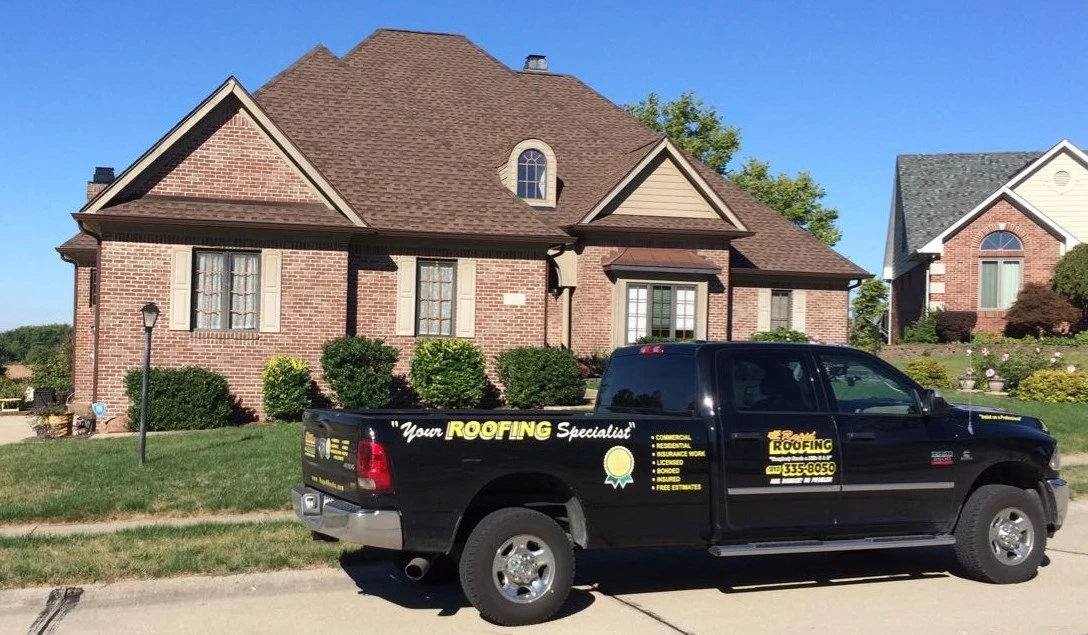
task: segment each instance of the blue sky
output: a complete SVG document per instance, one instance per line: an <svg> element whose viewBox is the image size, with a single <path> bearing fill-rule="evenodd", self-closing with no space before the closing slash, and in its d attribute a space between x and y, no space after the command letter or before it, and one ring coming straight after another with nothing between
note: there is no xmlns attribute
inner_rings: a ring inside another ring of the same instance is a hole
<svg viewBox="0 0 1088 635"><path fill-rule="evenodd" d="M668 98L690 88L742 130L742 151L733 166L749 155L770 161L776 171L808 170L827 191L826 204L839 208L844 236L837 249L870 271L879 274L896 154L1046 149L1065 137L1084 148L1084 116L1088 95L1087 2L1028 3L998 0L888 2L859 1L627 2L301 2L188 0L184 2L3 2L0 36L0 230L0 331L26 324L70 321L72 270L52 249L76 232L70 215L83 204L85 183L98 165L125 168L230 74L252 91L319 42L341 55L376 28L390 27L463 33L506 64L519 67L528 52L547 54L551 70L575 74L616 103L636 101L652 90Z"/></svg>

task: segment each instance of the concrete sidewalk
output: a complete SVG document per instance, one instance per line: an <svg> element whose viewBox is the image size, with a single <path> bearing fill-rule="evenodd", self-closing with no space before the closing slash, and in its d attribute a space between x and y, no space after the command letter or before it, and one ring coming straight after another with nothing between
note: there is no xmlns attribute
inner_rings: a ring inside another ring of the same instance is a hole
<svg viewBox="0 0 1088 635"><path fill-rule="evenodd" d="M182 527L205 523L224 524L262 522L292 520L297 517L290 511L273 511L242 514L207 515L171 518L162 518L152 517L93 523L76 523L54 524L45 523L14 525L0 525L0 537L45 536L58 536L111 533L118 531L140 527L157 526Z"/></svg>
<svg viewBox="0 0 1088 635"><path fill-rule="evenodd" d="M17 443L29 438L34 438L35 434L31 426L35 417L19 414L12 414L0 416L0 445Z"/></svg>

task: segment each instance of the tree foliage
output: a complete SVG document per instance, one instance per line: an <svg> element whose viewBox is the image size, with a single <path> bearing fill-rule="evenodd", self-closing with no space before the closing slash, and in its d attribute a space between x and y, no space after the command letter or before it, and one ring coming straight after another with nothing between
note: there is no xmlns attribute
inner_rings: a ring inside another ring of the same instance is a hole
<svg viewBox="0 0 1088 635"><path fill-rule="evenodd" d="M887 287L881 280L873 278L864 281L859 285L858 290L852 304L853 319L850 327L849 342L852 346L875 353L880 349L883 343L883 338L880 327L882 315L888 308L887 298L889 293Z"/></svg>
<svg viewBox="0 0 1088 635"><path fill-rule="evenodd" d="M72 331L72 326L65 324L51 324L36 326L24 326L0 333L0 363L10 362L14 363L35 364L50 356L56 348L66 342Z"/></svg>
<svg viewBox="0 0 1088 635"><path fill-rule="evenodd" d="M663 102L657 94L652 92L637 104L627 104L626 110L650 128L668 137L674 143L741 187L772 209L776 210L826 244L834 246L841 238L841 232L837 226L838 210L824 207L821 202L827 192L812 179L808 172L803 171L794 176L783 173L772 175L769 162L751 158L737 171L730 171L727 166L740 149L740 131L735 127L724 123L714 107L707 105L689 90L675 100Z"/></svg>
<svg viewBox="0 0 1088 635"><path fill-rule="evenodd" d="M1083 309L1088 309L1088 243L1081 243L1066 253L1057 264L1054 271L1053 285L1056 291L1067 298L1075 305Z"/></svg>

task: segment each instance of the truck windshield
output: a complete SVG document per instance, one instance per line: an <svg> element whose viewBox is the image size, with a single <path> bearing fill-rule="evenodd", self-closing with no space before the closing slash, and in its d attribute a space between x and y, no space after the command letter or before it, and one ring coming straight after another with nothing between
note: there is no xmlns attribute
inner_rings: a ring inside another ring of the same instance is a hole
<svg viewBox="0 0 1088 635"><path fill-rule="evenodd" d="M597 408L599 412L634 414L653 414L694 415L696 406L696 387L695 358L688 355L648 354L618 356L610 361L599 389Z"/></svg>

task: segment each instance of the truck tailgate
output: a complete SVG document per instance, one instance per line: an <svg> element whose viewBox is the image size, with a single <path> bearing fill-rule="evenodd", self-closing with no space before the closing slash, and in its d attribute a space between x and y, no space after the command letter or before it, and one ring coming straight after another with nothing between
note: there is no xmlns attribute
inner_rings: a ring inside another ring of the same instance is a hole
<svg viewBox="0 0 1088 635"><path fill-rule="evenodd" d="M357 423L332 411L306 411L303 416L302 461L303 480L306 485L343 499L355 502L359 497L356 471L357 445L362 429Z"/></svg>

